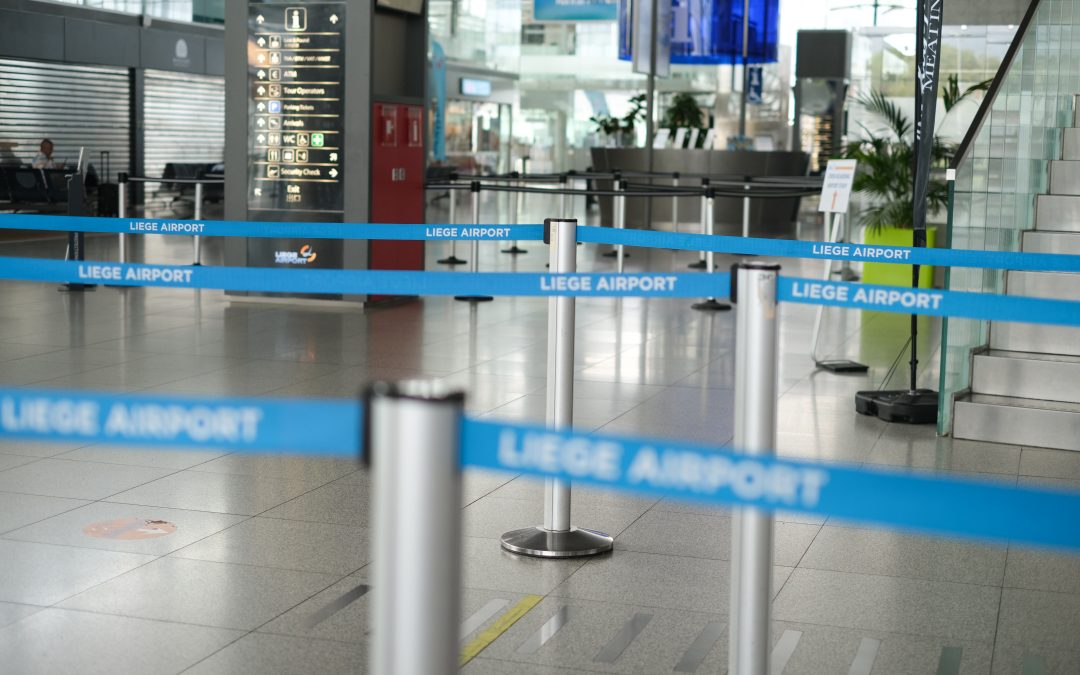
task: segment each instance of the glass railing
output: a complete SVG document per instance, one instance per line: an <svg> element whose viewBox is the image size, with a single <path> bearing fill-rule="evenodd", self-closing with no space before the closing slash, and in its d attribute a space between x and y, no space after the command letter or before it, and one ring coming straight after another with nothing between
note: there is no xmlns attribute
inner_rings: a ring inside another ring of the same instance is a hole
<svg viewBox="0 0 1080 675"><path fill-rule="evenodd" d="M1061 158L1062 128L1072 126L1073 101L1080 88L1080 0L1035 0L1026 14L987 95L954 160L955 180L951 185L947 247L991 251L1019 251L1022 232L1035 226L1035 197L1048 191L1048 162ZM940 375L939 434L951 433L954 398L971 387L972 354L989 343L989 322L954 318L944 320ZM997 270L954 268L946 273L946 289L998 294L1004 293L1005 272Z"/></svg>

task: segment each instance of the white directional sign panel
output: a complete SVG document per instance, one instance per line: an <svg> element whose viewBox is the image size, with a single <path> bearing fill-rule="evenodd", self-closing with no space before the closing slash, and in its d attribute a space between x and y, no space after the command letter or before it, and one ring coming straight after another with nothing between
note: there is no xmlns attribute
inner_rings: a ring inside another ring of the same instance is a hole
<svg viewBox="0 0 1080 675"><path fill-rule="evenodd" d="M823 182L823 187L819 204L819 212L840 213L847 213L857 166L857 160L846 160L830 159L828 163Z"/></svg>
<svg viewBox="0 0 1080 675"><path fill-rule="evenodd" d="M248 58L249 84L249 173L248 198L249 210L321 211L340 212L344 211L343 168L344 119L343 108L345 55L343 34L345 14L344 3L249 4Z"/></svg>

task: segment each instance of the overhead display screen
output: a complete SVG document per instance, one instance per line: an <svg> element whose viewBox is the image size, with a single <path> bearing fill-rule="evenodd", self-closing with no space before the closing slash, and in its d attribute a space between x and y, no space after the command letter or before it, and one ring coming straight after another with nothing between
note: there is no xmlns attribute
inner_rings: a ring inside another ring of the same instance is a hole
<svg viewBox="0 0 1080 675"><path fill-rule="evenodd" d="M345 2L326 3L250 4L248 38L249 121L248 142L249 153L248 210L343 212L344 79L345 55L344 43Z"/></svg>

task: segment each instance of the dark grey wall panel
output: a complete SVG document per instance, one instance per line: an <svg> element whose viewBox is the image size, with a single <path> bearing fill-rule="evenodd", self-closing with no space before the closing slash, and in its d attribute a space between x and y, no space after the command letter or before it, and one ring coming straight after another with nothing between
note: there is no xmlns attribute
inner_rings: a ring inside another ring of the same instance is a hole
<svg viewBox="0 0 1080 675"><path fill-rule="evenodd" d="M152 70L146 70L144 82L145 91L144 102L145 175L156 177L161 176L167 162L222 162L224 158L225 136L225 98L224 77L198 75Z"/></svg>
<svg viewBox="0 0 1080 675"><path fill-rule="evenodd" d="M129 72L123 68L80 66L33 61L0 59L0 138L5 145L14 144L4 155L6 161L30 162L37 153L40 140L47 136L55 142L54 158L74 165L80 148L84 146L88 160L97 165L100 151L110 151L112 174L128 168L130 161Z"/></svg>
<svg viewBox="0 0 1080 675"><path fill-rule="evenodd" d="M206 48L205 53L205 70L206 74L222 76L225 74L224 40L220 38L207 38L205 41Z"/></svg>
<svg viewBox="0 0 1080 675"><path fill-rule="evenodd" d="M24 58L62 60L64 49L64 20L60 17L0 9L0 55L15 58Z"/></svg>
<svg viewBox="0 0 1080 675"><path fill-rule="evenodd" d="M205 72L206 45L204 37L169 31L148 29L142 31L141 48L141 64L143 68L198 73Z"/></svg>
<svg viewBox="0 0 1080 675"><path fill-rule="evenodd" d="M64 60L68 62L120 66L128 66L138 63L140 55L139 38L139 28L132 26L126 26L68 18L64 24Z"/></svg>

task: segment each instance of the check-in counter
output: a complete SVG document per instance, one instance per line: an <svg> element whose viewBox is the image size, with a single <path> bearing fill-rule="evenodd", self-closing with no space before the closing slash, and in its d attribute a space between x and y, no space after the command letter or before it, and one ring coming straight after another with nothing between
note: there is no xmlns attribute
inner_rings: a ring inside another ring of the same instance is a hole
<svg viewBox="0 0 1080 675"><path fill-rule="evenodd" d="M658 149L654 151L653 171L669 175L676 172L682 173L681 186L700 186L702 180L685 176L709 175L717 180L724 179L730 180L745 176L760 177L805 176L809 163L809 156L801 152L763 151L717 151L693 149ZM751 203L750 231L752 236L789 237L794 236L800 199L796 198L755 198ZM642 148L600 148L591 148L594 171L600 172L622 171L635 172L647 170L647 150ZM741 234L743 209L742 199L718 197L715 204L716 234ZM700 225L700 199L692 197L679 197L678 215L681 231L697 232ZM647 198L627 198L626 228L642 228L646 223ZM652 216L654 224L672 222L672 198L652 198ZM613 225L611 197L600 197L602 225ZM597 189L612 189L612 181L595 181ZM670 186L674 182L669 178L655 178L653 184ZM634 183L647 183L644 177L629 176L625 179Z"/></svg>

